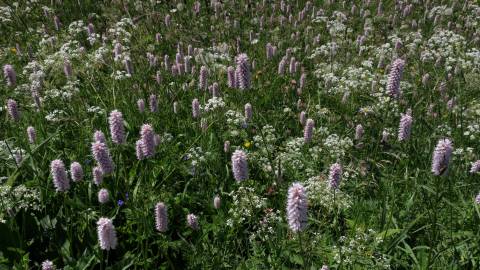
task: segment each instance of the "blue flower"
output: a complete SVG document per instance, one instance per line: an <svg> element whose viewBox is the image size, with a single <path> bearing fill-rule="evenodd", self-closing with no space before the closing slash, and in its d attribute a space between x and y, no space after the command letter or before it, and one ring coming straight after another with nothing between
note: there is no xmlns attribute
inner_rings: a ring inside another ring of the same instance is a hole
<svg viewBox="0 0 480 270"><path fill-rule="evenodd" d="M121 206L124 205L124 201L122 200L118 200L117 204L119 205L117 206Z"/></svg>

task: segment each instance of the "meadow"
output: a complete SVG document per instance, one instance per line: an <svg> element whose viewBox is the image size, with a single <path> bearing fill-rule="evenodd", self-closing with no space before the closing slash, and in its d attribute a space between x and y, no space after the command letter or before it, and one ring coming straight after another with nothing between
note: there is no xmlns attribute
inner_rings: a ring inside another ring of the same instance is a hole
<svg viewBox="0 0 480 270"><path fill-rule="evenodd" d="M106 0L10 0L0 1L0 151L0 269L452 269L480 269L480 4L474 0L324 0L203 0Z"/></svg>

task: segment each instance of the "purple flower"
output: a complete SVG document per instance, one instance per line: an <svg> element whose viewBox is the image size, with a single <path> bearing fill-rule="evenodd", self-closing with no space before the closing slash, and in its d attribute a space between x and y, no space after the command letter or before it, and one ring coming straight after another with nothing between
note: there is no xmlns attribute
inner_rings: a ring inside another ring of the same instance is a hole
<svg viewBox="0 0 480 270"><path fill-rule="evenodd" d="M480 204L480 193L476 196L475 201L476 204Z"/></svg>
<svg viewBox="0 0 480 270"><path fill-rule="evenodd" d="M207 78L208 72L206 67L205 66L201 66L200 70L199 79L199 89L206 90L208 85L207 84Z"/></svg>
<svg viewBox="0 0 480 270"><path fill-rule="evenodd" d="M164 67L167 72L170 68L169 61L169 57L168 55L164 55Z"/></svg>
<svg viewBox="0 0 480 270"><path fill-rule="evenodd" d="M388 141L389 136L390 134L387 130L383 130L382 133L382 137L381 142L383 143L387 143Z"/></svg>
<svg viewBox="0 0 480 270"><path fill-rule="evenodd" d="M304 126L306 123L306 115L305 111L302 111L299 115L299 120L302 126Z"/></svg>
<svg viewBox="0 0 480 270"><path fill-rule="evenodd" d="M293 58L290 58L289 71L289 73L294 74L292 73L296 73L296 67L295 65L296 61L295 57L291 57Z"/></svg>
<svg viewBox="0 0 480 270"><path fill-rule="evenodd" d="M207 119L202 118L200 122L200 124L202 131L206 131L208 128L208 124Z"/></svg>
<svg viewBox="0 0 480 270"><path fill-rule="evenodd" d="M412 121L412 117L409 113L403 114L402 112L401 117L398 133L398 140L400 141L404 141L409 139L411 132Z"/></svg>
<svg viewBox="0 0 480 270"><path fill-rule="evenodd" d="M98 195L98 201L102 204L104 204L108 202L109 200L109 193L107 189L103 188L99 190Z"/></svg>
<svg viewBox="0 0 480 270"><path fill-rule="evenodd" d="M267 43L266 48L266 56L268 60L269 60L273 58L273 45L272 47L271 43Z"/></svg>
<svg viewBox="0 0 480 270"><path fill-rule="evenodd" d="M212 89L212 96L214 97L218 97L219 95L219 86L217 82L215 82L214 84L213 82Z"/></svg>
<svg viewBox="0 0 480 270"><path fill-rule="evenodd" d="M108 149L106 145L106 144L103 143L99 141L93 143L91 149L93 156L104 174L109 174L113 172L114 165Z"/></svg>
<svg viewBox="0 0 480 270"><path fill-rule="evenodd" d="M399 58L394 61L391 66L390 72L388 76L387 87L387 89L391 96L395 97L399 97L400 95L400 83L405 63L405 61Z"/></svg>
<svg viewBox="0 0 480 270"><path fill-rule="evenodd" d="M95 143L96 142L100 142L105 144L106 143L106 139L104 133L101 131L97 130L98 131L95 131L93 138Z"/></svg>
<svg viewBox="0 0 480 270"><path fill-rule="evenodd" d="M342 176L342 167L339 163L335 163L331 165L329 173L329 184L330 188L334 189L338 189Z"/></svg>
<svg viewBox="0 0 480 270"><path fill-rule="evenodd" d="M124 63L127 74L132 75L133 73L133 66L131 60L128 58L127 57L124 61Z"/></svg>
<svg viewBox="0 0 480 270"><path fill-rule="evenodd" d="M55 270L56 268L52 261L48 260L46 260L42 262L42 270Z"/></svg>
<svg viewBox="0 0 480 270"><path fill-rule="evenodd" d="M57 192L67 192L70 187L69 178L68 180L67 174L64 163L61 160L57 159L52 161L50 167L53 180L53 183L55 187Z"/></svg>
<svg viewBox="0 0 480 270"><path fill-rule="evenodd" d="M357 141L362 139L364 133L364 129L362 125L360 124L359 123L356 127L355 134L355 140L357 140Z"/></svg>
<svg viewBox="0 0 480 270"><path fill-rule="evenodd" d="M236 57L236 62L237 64L235 72L236 78L236 83L238 88L243 90L248 89L251 87L251 74L249 61L248 56L244 53L240 54Z"/></svg>
<svg viewBox="0 0 480 270"><path fill-rule="evenodd" d="M20 114L18 108L17 102L16 101L12 99L8 99L7 102L7 109L8 113L12 119L16 122L18 122L20 118Z"/></svg>
<svg viewBox="0 0 480 270"><path fill-rule="evenodd" d="M162 81L162 76L160 72L161 71L157 71L156 75L155 80L157 83L158 84L160 84ZM156 57L155 58L156 60Z"/></svg>
<svg viewBox="0 0 480 270"><path fill-rule="evenodd" d="M137 106L140 113L143 113L145 110L145 103L144 99L139 99L137 102Z"/></svg>
<svg viewBox="0 0 480 270"><path fill-rule="evenodd" d="M167 14L164 19L165 26L168 27L170 26L171 22L171 15L169 14Z"/></svg>
<svg viewBox="0 0 480 270"><path fill-rule="evenodd" d="M123 49L121 44L119 43L115 43L114 48L114 58L116 62L118 58L119 59L120 59Z"/></svg>
<svg viewBox="0 0 480 270"><path fill-rule="evenodd" d="M434 175L442 175L447 171L452 152L453 152L453 145L450 139L446 138L447 139L440 139L438 142L436 147L434 151L432 162L432 168L431 170Z"/></svg>
<svg viewBox="0 0 480 270"><path fill-rule="evenodd" d="M247 155L241 150L236 150L232 155L231 159L232 165L232 169L234 176L235 180L238 182L244 181L244 180L248 179L248 170Z"/></svg>
<svg viewBox="0 0 480 270"><path fill-rule="evenodd" d="M176 100L173 104L173 110L174 114L177 114L178 112L178 103Z"/></svg>
<svg viewBox="0 0 480 270"><path fill-rule="evenodd" d="M245 104L244 108L245 112L245 117L247 121L251 120L253 114L252 109L252 105L250 103L246 103L248 104Z"/></svg>
<svg viewBox="0 0 480 270"><path fill-rule="evenodd" d="M236 87L235 76L235 71L233 67L229 66L227 69L227 73L228 85L229 88L234 88Z"/></svg>
<svg viewBox="0 0 480 270"><path fill-rule="evenodd" d="M27 129L27 133L28 139L30 144L34 144L36 140L36 131L34 127L30 126Z"/></svg>
<svg viewBox="0 0 480 270"><path fill-rule="evenodd" d="M84 173L81 164L77 162L73 162L72 164L71 162L70 169L71 179L75 182L81 181L83 179L84 175Z"/></svg>
<svg viewBox="0 0 480 270"><path fill-rule="evenodd" d="M288 197L286 210L288 223L291 230L296 233L297 232L304 230L307 224L307 219L308 201L306 192L304 187L299 183L293 183L291 187L289 188L288 193Z"/></svg>
<svg viewBox="0 0 480 270"><path fill-rule="evenodd" d="M64 73L67 78L71 78L73 71L72 73L72 69L71 62L67 59L65 59L64 62Z"/></svg>
<svg viewBox="0 0 480 270"><path fill-rule="evenodd" d="M155 145L154 136L155 134L151 125L147 124L144 124L141 129L141 134L140 132L142 142L141 147L142 145L143 155L146 157L150 157L154 156L155 152Z"/></svg>
<svg viewBox="0 0 480 270"><path fill-rule="evenodd" d="M224 144L224 152L227 153L229 152L230 148L230 141L225 141Z"/></svg>
<svg viewBox="0 0 480 270"><path fill-rule="evenodd" d="M427 86L428 82L430 79L430 74L426 73L424 73L426 74L422 76L422 82L423 86Z"/></svg>
<svg viewBox="0 0 480 270"><path fill-rule="evenodd" d="M136 155L138 160L143 160L145 157L143 151L143 143L141 139L136 141Z"/></svg>
<svg viewBox="0 0 480 270"><path fill-rule="evenodd" d="M59 18L57 18L59 17L55 15L54 18L54 25L56 30L59 31L61 26L61 23Z"/></svg>
<svg viewBox="0 0 480 270"><path fill-rule="evenodd" d="M160 202L156 204L155 209L155 225L156 229L160 232L166 232L168 229L168 217L167 208L163 202Z"/></svg>
<svg viewBox="0 0 480 270"><path fill-rule="evenodd" d="M215 209L219 209L221 206L221 199L219 195L217 195L214 197L213 204L213 205Z"/></svg>
<svg viewBox="0 0 480 270"><path fill-rule="evenodd" d="M125 134L123 122L123 117L121 112L117 110L113 110L110 114L108 121L109 121L110 131L112 137L112 141L117 144L123 144L125 141Z"/></svg>
<svg viewBox="0 0 480 270"><path fill-rule="evenodd" d="M279 62L278 69L278 73L279 75L283 75L285 73L286 63L286 59L285 57Z"/></svg>
<svg viewBox="0 0 480 270"><path fill-rule="evenodd" d="M13 87L16 85L16 73L12 65L6 64L3 68L5 78L8 86Z"/></svg>
<svg viewBox="0 0 480 270"><path fill-rule="evenodd" d="M197 230L199 229L198 218L196 215L192 214L188 214L187 217L187 223L188 227L192 228L193 230Z"/></svg>
<svg viewBox="0 0 480 270"><path fill-rule="evenodd" d="M89 36L91 36L95 34L94 27L95 26L91 23L89 23L87 27L87 32Z"/></svg>
<svg viewBox="0 0 480 270"><path fill-rule="evenodd" d="M117 201L117 205L121 207L122 206L124 205L124 201L120 199Z"/></svg>
<svg viewBox="0 0 480 270"><path fill-rule="evenodd" d="M157 112L158 110L158 103L157 96L153 94L151 95L150 95L149 99L149 103L150 111L153 112Z"/></svg>
<svg viewBox="0 0 480 270"><path fill-rule="evenodd" d="M193 118L198 118L200 114L200 105L198 99L195 98L192 102L192 114Z"/></svg>
<svg viewBox="0 0 480 270"><path fill-rule="evenodd" d="M304 129L304 139L305 143L307 143L311 142L313 133L313 131L315 123L313 119L307 119Z"/></svg>
<svg viewBox="0 0 480 270"><path fill-rule="evenodd" d="M198 15L200 13L201 3L199 1L195 1L193 6L193 10L196 15Z"/></svg>
<svg viewBox="0 0 480 270"><path fill-rule="evenodd" d="M94 184L98 186L102 184L103 180L103 174L102 169L98 166L97 166L93 168L92 172L93 176L93 180Z"/></svg>
<svg viewBox="0 0 480 270"><path fill-rule="evenodd" d="M302 89L304 88L306 80L306 73L302 73L302 75L300 77L299 84L299 88Z"/></svg>
<svg viewBox="0 0 480 270"><path fill-rule="evenodd" d="M111 219L103 217L98 220L97 225L97 230L100 248L103 250L108 250L115 249L117 246L117 238L116 231Z"/></svg>
<svg viewBox="0 0 480 270"><path fill-rule="evenodd" d="M476 160L478 161L473 162L471 165L470 173L476 173L480 171L480 160Z"/></svg>

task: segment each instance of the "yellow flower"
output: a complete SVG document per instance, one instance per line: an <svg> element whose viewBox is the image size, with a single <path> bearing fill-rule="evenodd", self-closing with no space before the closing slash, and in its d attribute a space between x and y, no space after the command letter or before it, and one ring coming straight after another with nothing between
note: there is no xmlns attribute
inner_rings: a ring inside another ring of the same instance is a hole
<svg viewBox="0 0 480 270"><path fill-rule="evenodd" d="M13 53L17 53L17 52L16 48L11 48L11 52Z"/></svg>
<svg viewBox="0 0 480 270"><path fill-rule="evenodd" d="M244 147L249 148L251 146L251 142L249 141L245 141L244 146Z"/></svg>

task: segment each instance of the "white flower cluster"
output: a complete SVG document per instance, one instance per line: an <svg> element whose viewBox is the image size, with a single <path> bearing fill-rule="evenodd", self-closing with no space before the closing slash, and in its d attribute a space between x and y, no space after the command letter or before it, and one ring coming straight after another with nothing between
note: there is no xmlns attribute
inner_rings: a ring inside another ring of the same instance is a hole
<svg viewBox="0 0 480 270"><path fill-rule="evenodd" d="M453 9L450 7L445 6L447 5L443 5L441 6L435 6L432 8L430 10L428 17L430 19L434 19L436 15L447 16L451 16L453 13Z"/></svg>
<svg viewBox="0 0 480 270"><path fill-rule="evenodd" d="M70 101L73 96L77 93L79 92L79 87L78 89L79 81L77 80L69 80L64 86L59 89L54 88L46 90L44 94L44 99L45 101L57 99L61 99L63 101Z"/></svg>
<svg viewBox="0 0 480 270"><path fill-rule="evenodd" d="M341 264L347 268L353 268L360 265L366 269L390 269L389 258L380 252L380 246L383 242L382 236L377 236L377 233L373 229L369 229L365 232L361 231L361 229L357 229L356 233L353 237L341 236L339 239L339 245L333 246L334 259L336 263Z"/></svg>
<svg viewBox="0 0 480 270"><path fill-rule="evenodd" d="M22 74L25 76L28 76L29 80L32 84L35 82L41 83L43 80L45 76L44 68L43 67L38 61L34 60L30 62L23 68Z"/></svg>
<svg viewBox="0 0 480 270"><path fill-rule="evenodd" d="M201 110L204 112L212 112L219 108L221 108L225 107L225 103L221 97L213 97L209 99L205 105L201 106Z"/></svg>
<svg viewBox="0 0 480 270"><path fill-rule="evenodd" d="M124 70L116 70L111 74L111 78L112 78L119 81L127 79L131 77L131 74L128 73Z"/></svg>
<svg viewBox="0 0 480 270"><path fill-rule="evenodd" d="M21 185L15 187L5 184L0 186L0 198L2 198L2 203L0 203L0 223L5 223L5 218L7 214L10 218L15 216L18 212L22 211L36 211L40 210L41 205L40 200L40 193L35 189L31 188Z"/></svg>
<svg viewBox="0 0 480 270"><path fill-rule="evenodd" d="M247 126L246 118L240 113L236 111L232 110L228 110L225 114L226 120L226 122L229 128L230 134L233 138L234 137L238 136L240 132L238 129L241 128L246 128Z"/></svg>
<svg viewBox="0 0 480 270"><path fill-rule="evenodd" d="M309 178L305 183L305 187L307 191L309 199L309 205L313 208L321 208L330 212L334 212L338 209L347 209L351 207L352 202L350 196L339 189L335 190L330 188L327 181L326 177L315 176Z"/></svg>
<svg viewBox="0 0 480 270"><path fill-rule="evenodd" d="M331 56L335 55L338 48L338 44L337 43L332 41L320 46L315 48L312 53L308 58L313 59L318 58L323 56L323 57L327 56Z"/></svg>
<svg viewBox="0 0 480 270"><path fill-rule="evenodd" d="M186 153L184 157L184 160L188 160L189 161L191 166L190 168L190 172L192 175L196 175L199 167L199 165L204 164L206 163L208 158L211 156L211 152L206 152L200 147L191 147Z"/></svg>
<svg viewBox="0 0 480 270"><path fill-rule="evenodd" d="M439 138L439 139L444 137L447 136L451 136L452 130L452 128L447 124L442 124L436 127L438 128L435 129L435 133Z"/></svg>
<svg viewBox="0 0 480 270"><path fill-rule="evenodd" d="M135 28L135 26L130 18L122 18L119 22L115 23L114 27L110 28L109 28L107 32L112 36L112 40L117 40L115 41L120 42L123 44L129 44L132 35L128 30L131 28Z"/></svg>
<svg viewBox="0 0 480 270"><path fill-rule="evenodd" d="M1 6L0 9L0 23L5 23L12 22L11 18L12 16L12 9L10 7L6 6Z"/></svg>
<svg viewBox="0 0 480 270"><path fill-rule="evenodd" d="M70 37L74 38L78 35L86 31L87 28L82 20L77 20L79 21L74 21L71 23L70 24L68 28L68 33L72 36Z"/></svg>
<svg viewBox="0 0 480 270"><path fill-rule="evenodd" d="M267 208L263 217L258 223L254 225L253 231L249 237L249 241L252 242L258 241L263 242L270 240L274 236L276 227L283 222L282 216L279 210L275 210L270 208Z"/></svg>
<svg viewBox="0 0 480 270"><path fill-rule="evenodd" d="M303 137L299 137L297 138L293 138L287 141L284 151L278 154L275 160L275 165L280 164L283 172L286 169L297 171L302 171L305 167L305 163L304 161L305 157L302 151L303 146L305 141Z"/></svg>
<svg viewBox="0 0 480 270"><path fill-rule="evenodd" d="M471 162L476 160L475 157L475 149L471 147L462 148L460 147L456 147L453 152L453 159L455 160L459 160L465 163Z"/></svg>
<svg viewBox="0 0 480 270"><path fill-rule="evenodd" d="M341 39L345 35L345 31L349 32L348 33L352 32L352 29L349 28L343 23L347 21L347 19L346 15L339 11L334 11L333 16L332 14L333 19L329 21L327 21L327 28L329 33L332 38L337 38Z"/></svg>
<svg viewBox="0 0 480 270"><path fill-rule="evenodd" d="M87 104L87 109L86 109L88 113L91 113L99 115L105 115L106 113L105 109L103 109L97 106L88 106Z"/></svg>
<svg viewBox="0 0 480 270"><path fill-rule="evenodd" d="M6 141L0 141L0 158L4 160L8 161L10 166L15 167L21 163L23 159L23 158L27 153L24 149L17 147L16 148L13 144ZM9 162L12 161L14 162Z"/></svg>
<svg viewBox="0 0 480 270"><path fill-rule="evenodd" d="M336 134L331 134L324 140L323 144L331 158L335 160L336 159L340 159L345 156L348 151L353 147L353 143L351 139L347 137L342 138Z"/></svg>
<svg viewBox="0 0 480 270"><path fill-rule="evenodd" d="M220 43L206 49L196 49L195 60L197 62L212 68L214 70L220 69L221 70L226 70L226 65L232 61L232 58L229 53L230 47L227 43Z"/></svg>
<svg viewBox="0 0 480 270"><path fill-rule="evenodd" d="M342 75L338 79L335 85L327 90L332 94L336 94L340 93L343 94L346 92L352 93L353 92L365 92L370 90L371 83L373 79L373 75L368 69L364 67L354 66L350 66L343 70Z"/></svg>
<svg viewBox="0 0 480 270"><path fill-rule="evenodd" d="M62 110L55 109L55 110L51 112L45 116L45 119L50 122L59 122L66 116L66 112Z"/></svg>
<svg viewBox="0 0 480 270"><path fill-rule="evenodd" d="M252 162L257 164L259 168L261 168L263 172L267 173L267 174L272 172L273 168L277 168L279 164L271 164L271 157L276 154L276 148L275 144L277 140L276 133L275 129L271 125L267 125L262 128L261 132L253 137L253 143L257 150L250 155L250 158Z"/></svg>
<svg viewBox="0 0 480 270"><path fill-rule="evenodd" d="M422 48L420 57L423 62L434 62L439 60L443 60L446 71L453 70L457 65L464 70L468 70L472 67L472 63L464 57L465 52L466 40L464 37L450 30L439 30L441 31L436 31Z"/></svg>
<svg viewBox="0 0 480 270"><path fill-rule="evenodd" d="M261 211L266 208L267 202L266 198L260 197L257 193L253 187L248 187L240 186L236 191L232 191L229 195L232 199L232 206L229 210L228 213L230 217L226 222L228 226L232 227L235 225L240 224L246 221L250 221Z"/></svg>
<svg viewBox="0 0 480 270"><path fill-rule="evenodd" d="M253 141L256 148L264 155L272 154L275 153L276 148L275 144L277 140L276 133L276 131L274 127L270 125L266 125L262 127L260 134L253 137Z"/></svg>

